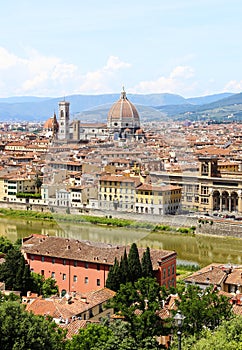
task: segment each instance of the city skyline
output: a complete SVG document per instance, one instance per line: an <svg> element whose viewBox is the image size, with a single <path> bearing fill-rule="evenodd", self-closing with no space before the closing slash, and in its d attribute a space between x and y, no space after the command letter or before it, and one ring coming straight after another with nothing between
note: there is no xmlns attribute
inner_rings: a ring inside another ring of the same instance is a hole
<svg viewBox="0 0 242 350"><path fill-rule="evenodd" d="M50 2L44 0L39 4L28 0L22 1L11 0L3 5L0 28L0 97L27 95L56 97L61 95L115 93L120 92L120 88L124 85L128 93L173 93L188 97L200 96L223 92L239 93L242 89L242 74L240 68L242 57L242 50L239 36L242 26L240 19L242 4L237 0L229 2L215 0L209 1L205 0L197 2L172 0L168 3L163 1L123 1L116 4L108 0L101 2L94 0L85 3L74 0L67 2L54 0Z"/></svg>

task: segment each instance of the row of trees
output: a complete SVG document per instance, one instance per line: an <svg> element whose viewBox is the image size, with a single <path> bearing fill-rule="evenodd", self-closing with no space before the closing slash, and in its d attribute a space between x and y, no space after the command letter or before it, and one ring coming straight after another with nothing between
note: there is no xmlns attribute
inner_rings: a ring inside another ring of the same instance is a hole
<svg viewBox="0 0 242 350"><path fill-rule="evenodd" d="M139 255L137 246L134 242L130 248L129 255L125 250L123 255L120 260L120 262L115 258L114 265L110 269L106 283L106 287L111 289L115 291L119 290L121 284L125 284L129 282L133 284L141 277L153 277L153 269L150 254L150 250L148 246L146 250L143 254L141 261Z"/></svg>
<svg viewBox="0 0 242 350"><path fill-rule="evenodd" d="M0 265L0 281L5 281L5 289L15 291L20 291L22 295L26 295L29 290L45 297L58 293L58 288L54 279L50 278L45 279L44 276L31 272L29 267L26 263L23 255L20 250L20 243L18 240L14 245L8 240L6 238L0 237L0 251L6 254L4 263Z"/></svg>

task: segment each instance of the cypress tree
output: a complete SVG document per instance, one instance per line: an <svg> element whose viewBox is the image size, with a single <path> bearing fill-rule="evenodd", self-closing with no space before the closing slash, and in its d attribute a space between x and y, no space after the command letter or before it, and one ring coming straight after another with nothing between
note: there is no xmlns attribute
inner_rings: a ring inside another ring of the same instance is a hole
<svg viewBox="0 0 242 350"><path fill-rule="evenodd" d="M120 269L119 264L117 258L115 258L114 265L110 268L106 282L106 287L114 291L115 291L119 290L120 284Z"/></svg>
<svg viewBox="0 0 242 350"><path fill-rule="evenodd" d="M21 291L21 293L26 295L27 291L32 289L33 282L30 271L29 266L25 264L25 260L23 255L19 250L13 248L13 249L9 250L6 256L5 261L0 267L0 280L5 282L6 289L12 290L16 290Z"/></svg>
<svg viewBox="0 0 242 350"><path fill-rule="evenodd" d="M141 266L142 266L142 277L153 277L153 269L150 254L150 249L151 248L147 247L145 252L143 254Z"/></svg>
<svg viewBox="0 0 242 350"><path fill-rule="evenodd" d="M130 282L129 277L130 275L129 270L128 259L126 249L125 250L123 256L122 258L121 256L120 267L120 284L124 284L128 282Z"/></svg>
<svg viewBox="0 0 242 350"><path fill-rule="evenodd" d="M131 246L128 256L129 277L129 280L133 283L142 277L142 272L137 245L134 242Z"/></svg>

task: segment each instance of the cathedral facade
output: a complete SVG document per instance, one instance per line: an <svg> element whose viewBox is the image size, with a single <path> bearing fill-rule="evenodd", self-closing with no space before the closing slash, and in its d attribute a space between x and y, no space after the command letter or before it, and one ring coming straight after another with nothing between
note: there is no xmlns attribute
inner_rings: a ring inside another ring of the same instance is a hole
<svg viewBox="0 0 242 350"><path fill-rule="evenodd" d="M88 141L92 139L111 140L109 139L120 140L137 140L144 137L143 131L140 127L140 119L139 114L135 106L127 98L124 88L120 96L119 100L113 104L108 113L107 120L107 124L103 123L83 123L79 120L70 121L70 103L66 101L59 101L58 118L58 123L55 115L47 120L44 125L44 131L51 133L53 138L61 142L71 142Z"/></svg>

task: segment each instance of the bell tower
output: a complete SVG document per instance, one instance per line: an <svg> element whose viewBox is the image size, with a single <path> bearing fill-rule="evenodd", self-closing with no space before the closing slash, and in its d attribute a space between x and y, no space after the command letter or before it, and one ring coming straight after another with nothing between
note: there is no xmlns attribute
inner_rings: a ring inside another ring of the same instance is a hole
<svg viewBox="0 0 242 350"><path fill-rule="evenodd" d="M69 138L69 109L70 103L65 101L61 101L60 103L59 101L59 128L58 139L67 141Z"/></svg>

